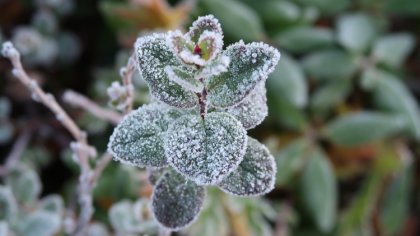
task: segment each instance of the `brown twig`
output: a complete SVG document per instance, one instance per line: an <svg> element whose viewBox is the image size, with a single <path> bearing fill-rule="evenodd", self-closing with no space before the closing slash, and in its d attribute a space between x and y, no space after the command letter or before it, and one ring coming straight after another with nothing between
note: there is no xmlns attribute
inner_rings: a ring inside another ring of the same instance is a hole
<svg viewBox="0 0 420 236"><path fill-rule="evenodd" d="M64 94L63 96L63 100L73 106L82 108L83 109L88 112L101 119L107 120L113 124L117 124L121 121L122 117L121 115L116 112L101 107L97 104L81 94L71 90L67 90Z"/></svg>
<svg viewBox="0 0 420 236"><path fill-rule="evenodd" d="M120 73L120 75L122 78L123 85L127 88L127 103L128 105L124 113L127 114L131 111L133 107L134 95L134 88L132 82L132 78L136 68L135 66L135 62L134 55L132 55L128 60L128 61L125 67L121 68Z"/></svg>

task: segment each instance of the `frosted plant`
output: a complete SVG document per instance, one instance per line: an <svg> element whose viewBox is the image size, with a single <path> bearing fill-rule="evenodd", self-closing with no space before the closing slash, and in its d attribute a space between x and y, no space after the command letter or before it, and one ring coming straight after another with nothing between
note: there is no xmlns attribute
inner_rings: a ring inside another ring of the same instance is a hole
<svg viewBox="0 0 420 236"><path fill-rule="evenodd" d="M262 122L267 113L265 81L280 59L280 54L276 49L263 43L254 43L246 44L242 41L229 46L223 51L223 34L219 21L211 15L198 18L186 34L176 31L151 35L139 38L135 44L135 53L138 70L146 82L156 102L141 107L126 116L115 129L107 147L117 161L154 170L159 169L161 174L155 185L152 201L152 213L161 226L173 231L186 227L196 219L202 207L206 186L217 186L227 193L240 196L255 196L267 193L273 188L276 169L274 159L265 146L248 136L246 130L253 128Z"/></svg>

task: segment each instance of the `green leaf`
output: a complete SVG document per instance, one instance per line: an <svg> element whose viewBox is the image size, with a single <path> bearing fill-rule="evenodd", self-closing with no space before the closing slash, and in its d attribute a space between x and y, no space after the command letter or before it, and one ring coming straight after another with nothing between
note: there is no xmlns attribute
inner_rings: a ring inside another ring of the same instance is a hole
<svg viewBox="0 0 420 236"><path fill-rule="evenodd" d="M349 54L343 51L339 50L325 50L312 53L307 56L302 60L302 64L305 71L308 75L314 79L319 80L334 80L345 79L349 78L356 72L357 68L357 63L355 59Z"/></svg>
<svg viewBox="0 0 420 236"><path fill-rule="evenodd" d="M300 26L302 27L294 27L290 29L285 31L274 37L274 40L280 45L290 51L296 53L303 53L311 51L311 50L323 48L331 46L334 44L334 35L331 29L318 27Z"/></svg>
<svg viewBox="0 0 420 236"><path fill-rule="evenodd" d="M293 178L293 176L303 169L306 159L309 153L309 149L310 145L305 139L301 139L292 142L282 149L276 156L277 171L276 178L276 185L283 186L288 185L289 181Z"/></svg>
<svg viewBox="0 0 420 236"><path fill-rule="evenodd" d="M61 221L60 216L51 213L47 211L35 211L26 216L23 220L19 225L19 229L20 235L30 236L51 235L55 235L59 230L61 225Z"/></svg>
<svg viewBox="0 0 420 236"><path fill-rule="evenodd" d="M344 10L345 9L350 5L351 1L349 0L299 0L297 1L304 5L314 6L316 7L324 13L329 14L334 14Z"/></svg>
<svg viewBox="0 0 420 236"><path fill-rule="evenodd" d="M114 157L118 161L129 164L142 167L162 167L167 165L167 161L165 155L162 140L162 136L167 129L169 124L181 115L181 111L178 111L162 104L151 104L149 105L145 105L132 112L124 118L122 122L116 127L112 135L108 144L108 150Z"/></svg>
<svg viewBox="0 0 420 236"><path fill-rule="evenodd" d="M258 15L256 14L252 8L250 8L241 2L236 0L203 0L202 3L207 11L215 15L220 21L224 32L227 37L234 41L241 39L248 41L252 41L257 40L262 38L264 34L264 30L260 19ZM242 27L237 27L240 25Z"/></svg>
<svg viewBox="0 0 420 236"><path fill-rule="evenodd" d="M420 140L420 114L418 105L414 97L401 80L389 74L385 77L381 77L377 85L373 90L373 96L375 104L380 108L386 111L394 113L403 117L406 121L407 126L405 131L410 134L414 139Z"/></svg>
<svg viewBox="0 0 420 236"><path fill-rule="evenodd" d="M122 235L128 234L134 232L144 232L153 228L156 227L156 224L153 224L151 220L141 219L140 215L142 215L141 208L137 207L138 205L145 204L144 199L141 199L134 203L130 201L126 200L121 201L113 204L108 213L108 217L111 225L113 229L117 232Z"/></svg>
<svg viewBox="0 0 420 236"><path fill-rule="evenodd" d="M165 151L169 164L189 179L201 185L206 185L217 184L225 177L235 170L243 159L245 152L247 140L246 132L241 123L228 113L220 112L214 112L206 115L203 120L199 115L187 115L180 118L173 123L168 130L165 140Z"/></svg>
<svg viewBox="0 0 420 236"><path fill-rule="evenodd" d="M413 187L413 168L407 165L398 173L387 188L385 192L381 210L379 214L380 221L383 231L387 235L398 235L407 219L410 209L410 205Z"/></svg>
<svg viewBox="0 0 420 236"><path fill-rule="evenodd" d="M4 119L8 117L9 117L11 110L11 105L9 99L5 97L0 97L0 118Z"/></svg>
<svg viewBox="0 0 420 236"><path fill-rule="evenodd" d="M340 117L326 125L324 132L327 138L331 140L333 143L344 146L356 146L384 139L404 129L406 123L400 117L389 115L373 112L369 112L360 112Z"/></svg>
<svg viewBox="0 0 420 236"><path fill-rule="evenodd" d="M253 128L260 124L265 118L268 114L267 100L266 95L266 89L264 83L259 83L252 93L248 97L244 99L241 103L231 108L225 109L225 113L226 112L234 116L238 120L242 123L243 127L248 130Z"/></svg>
<svg viewBox="0 0 420 236"><path fill-rule="evenodd" d="M342 16L338 19L337 29L338 31L338 40L344 47L353 52L362 53L367 51L377 34L375 26L371 18L365 14L359 13L355 13L353 14L349 14Z"/></svg>
<svg viewBox="0 0 420 236"><path fill-rule="evenodd" d="M13 194L18 202L25 205L29 205L34 204L41 192L42 187L41 182L37 174L34 170L27 168L22 169L14 170L11 174L7 176L6 181L7 185L11 187Z"/></svg>
<svg viewBox="0 0 420 236"><path fill-rule="evenodd" d="M248 3L257 11L259 15L265 23L272 25L285 25L293 23L298 21L301 16L301 11L299 7L293 2L289 1L267 1L261 2L250 0L246 2Z"/></svg>
<svg viewBox="0 0 420 236"><path fill-rule="evenodd" d="M397 67L401 65L413 49L415 45L415 40L413 36L409 34L405 33L398 33L400 34L395 34L382 37L376 40L374 46L372 55L376 61L377 61L391 67Z"/></svg>
<svg viewBox="0 0 420 236"><path fill-rule="evenodd" d="M307 119L305 115L302 111L286 101L278 100L276 97L278 92L272 90L268 85L268 100L269 110L270 116L268 117L273 119L281 125L293 130L303 131L307 123Z"/></svg>
<svg viewBox="0 0 420 236"><path fill-rule="evenodd" d="M305 167L301 179L301 188L303 199L303 203L311 217L321 231L326 232L330 232L334 227L337 215L337 186L335 176L332 167L327 158L320 150L315 150L310 154L308 162Z"/></svg>
<svg viewBox="0 0 420 236"><path fill-rule="evenodd" d="M243 160L235 171L225 178L222 181L218 186L223 190L231 194L241 196L256 196L265 194L271 191L274 187L276 168L276 164L273 157L265 146L254 139L248 137L247 149Z"/></svg>
<svg viewBox="0 0 420 236"><path fill-rule="evenodd" d="M188 226L197 218L202 207L205 196L205 188L197 185L193 182L189 181L179 174L175 172L167 172L158 182L154 189L152 200L152 209L155 219L164 227L173 230L179 230Z"/></svg>
<svg viewBox="0 0 420 236"><path fill-rule="evenodd" d="M196 95L192 92L186 90L176 83L170 80L165 70L165 66L180 66L181 62L175 55L167 43L167 35L163 34L154 34L144 37L138 38L135 44L136 57L138 64L138 68L141 75L147 83L153 96L159 100L173 106L185 108L196 106L198 100Z"/></svg>
<svg viewBox="0 0 420 236"><path fill-rule="evenodd" d="M283 55L281 60L276 68L267 81L267 86L277 101L285 100L297 108L301 108L306 106L308 98L308 91L307 82L301 67L294 59L287 55Z"/></svg>
<svg viewBox="0 0 420 236"><path fill-rule="evenodd" d="M351 90L352 87L351 80L339 80L337 81L332 81L326 84L321 87L317 88L311 98L311 109L316 112L321 112L321 113L325 112L329 109L338 104L344 101Z"/></svg>
<svg viewBox="0 0 420 236"><path fill-rule="evenodd" d="M274 69L280 58L280 54L277 49L263 43L255 43L245 44L241 41L229 46L223 53L223 55L228 56L231 60L228 71L216 76L210 78L206 81L208 90L208 99L210 104L215 107L229 107L239 103L255 88L257 84L266 80L268 76Z"/></svg>
<svg viewBox="0 0 420 236"><path fill-rule="evenodd" d="M18 211L18 206L15 198L9 186L0 186L0 221L12 222L17 217Z"/></svg>

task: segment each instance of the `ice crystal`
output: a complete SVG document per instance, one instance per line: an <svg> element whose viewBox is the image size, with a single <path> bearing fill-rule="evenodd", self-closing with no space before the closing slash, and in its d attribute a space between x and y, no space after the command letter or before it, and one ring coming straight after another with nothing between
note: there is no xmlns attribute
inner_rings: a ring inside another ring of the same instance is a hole
<svg viewBox="0 0 420 236"><path fill-rule="evenodd" d="M108 146L109 152L113 154L115 159L121 162L142 167L162 167L167 164L162 141L162 135L167 129L170 122L182 114L178 111L164 105L152 104L150 105L145 105L134 111L125 117L121 123L116 127L111 137Z"/></svg>
<svg viewBox="0 0 420 236"><path fill-rule="evenodd" d="M175 121L169 128L165 143L165 153L171 166L191 180L195 181L197 184L204 185L216 184L233 171L239 164L242 160L246 149L246 133L241 124L229 114L220 112L208 113L204 120L200 116L194 115L184 116Z"/></svg>
<svg viewBox="0 0 420 236"><path fill-rule="evenodd" d="M255 43L245 44L241 41L228 47L223 53L224 55L229 57L231 60L228 71L217 76L213 76L207 80L207 86L209 89L208 99L211 104L216 107L229 107L237 104L241 102L255 87L259 83L266 80L268 76L274 69L280 58L280 53L275 48L263 43ZM255 57L251 55L256 55Z"/></svg>
<svg viewBox="0 0 420 236"><path fill-rule="evenodd" d="M205 188L197 185L193 182L187 180L181 175L175 172L171 171L164 174L164 175L158 182L154 189L152 200L152 211L157 221L163 226L172 230L177 230L186 227L196 219L202 207L205 195Z"/></svg>
<svg viewBox="0 0 420 236"><path fill-rule="evenodd" d="M248 144L245 156L239 167L219 184L219 187L223 190L231 194L242 196L253 196L265 194L273 189L276 171L276 168L274 159L265 146L261 144L256 140L248 137Z"/></svg>
<svg viewBox="0 0 420 236"><path fill-rule="evenodd" d="M154 34L152 35L140 38L136 41L135 46L138 68L141 75L145 80L150 88L151 94L159 100L173 106L186 108L188 107L192 107L197 104L197 97L193 92L187 91L179 85L169 79L165 71L165 66L181 66L181 63L167 44L167 39L165 34Z"/></svg>
<svg viewBox="0 0 420 236"><path fill-rule="evenodd" d="M225 109L225 111L231 114L240 121L245 129L251 129L255 127L261 123L265 118L268 114L268 110L267 103L265 83L259 83L256 87L250 94L249 96L244 99L241 103L231 108Z"/></svg>

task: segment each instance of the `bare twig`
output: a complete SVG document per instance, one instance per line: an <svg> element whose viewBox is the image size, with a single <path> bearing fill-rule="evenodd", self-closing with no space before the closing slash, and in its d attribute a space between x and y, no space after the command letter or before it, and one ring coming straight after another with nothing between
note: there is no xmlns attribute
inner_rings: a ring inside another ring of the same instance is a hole
<svg viewBox="0 0 420 236"><path fill-rule="evenodd" d="M29 132L24 132L24 133L20 135L16 142L14 144L9 154L6 158L4 165L0 167L0 176L3 176L7 174L18 162L23 152L27 146L31 137L31 133Z"/></svg>
<svg viewBox="0 0 420 236"><path fill-rule="evenodd" d="M128 105L124 113L127 114L131 111L133 107L134 95L134 88L132 82L132 78L136 68L135 66L135 62L134 55L132 55L128 60L128 61L125 67L121 68L120 73L120 75L122 78L123 85L127 88L127 103Z"/></svg>
<svg viewBox="0 0 420 236"><path fill-rule="evenodd" d="M118 124L121 120L122 116L116 112L101 107L97 104L81 94L71 90L67 90L64 94L63 96L63 100L73 106L82 108L83 109L91 113L98 118L106 120L114 124Z"/></svg>
<svg viewBox="0 0 420 236"><path fill-rule="evenodd" d="M80 211L78 225L72 235L82 235L83 230L93 214L93 210L91 192L91 188L88 180L92 174L92 171L89 162L89 157L96 157L96 149L87 143L87 136L85 132L81 130L57 102L53 95L45 92L39 86L36 81L31 79L27 74L22 65L19 52L16 50L11 42L7 42L3 44L2 50L2 54L10 60L13 66L12 74L31 91L34 100L43 104L47 107L54 113L56 117L72 135L76 141L72 142L70 146L74 154L75 160L80 164L81 172L79 179L79 197Z"/></svg>

